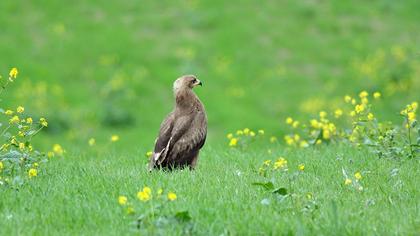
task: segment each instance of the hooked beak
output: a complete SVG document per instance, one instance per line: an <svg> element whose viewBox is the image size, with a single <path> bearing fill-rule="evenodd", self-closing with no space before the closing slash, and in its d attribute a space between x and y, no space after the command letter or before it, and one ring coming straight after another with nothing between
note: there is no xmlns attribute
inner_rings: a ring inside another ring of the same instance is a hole
<svg viewBox="0 0 420 236"><path fill-rule="evenodd" d="M202 82L201 81L197 79L195 83L194 82L194 87L199 85L202 86Z"/></svg>

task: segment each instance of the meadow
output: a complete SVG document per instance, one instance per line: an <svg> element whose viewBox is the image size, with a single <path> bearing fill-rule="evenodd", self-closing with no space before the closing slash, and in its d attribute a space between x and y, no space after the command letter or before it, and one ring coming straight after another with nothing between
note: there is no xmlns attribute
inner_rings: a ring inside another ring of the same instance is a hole
<svg viewBox="0 0 420 236"><path fill-rule="evenodd" d="M417 121L420 84L420 30L418 14L419 2L410 0L401 2L381 0L371 2L315 1L251 1L235 2L194 0L178 1L83 1L59 2L46 0L30 1L0 1L0 82L3 87L0 93L0 235L356 235L420 235L420 172L420 129ZM173 107L172 82L182 74L195 74L205 85L194 90L205 105L209 121L208 138L195 171L184 170L148 172L146 166L162 119Z"/></svg>

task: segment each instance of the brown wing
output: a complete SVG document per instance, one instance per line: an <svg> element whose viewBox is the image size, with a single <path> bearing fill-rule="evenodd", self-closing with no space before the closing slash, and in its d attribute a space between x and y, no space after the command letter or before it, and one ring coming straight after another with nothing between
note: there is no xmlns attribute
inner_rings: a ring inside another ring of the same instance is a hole
<svg viewBox="0 0 420 236"><path fill-rule="evenodd" d="M168 115L161 124L159 134L157 139L156 139L154 151L155 153L159 153L160 152L166 147L169 140L171 136L172 131L174 126L175 121L174 116L174 112L172 112L168 114Z"/></svg>
<svg viewBox="0 0 420 236"><path fill-rule="evenodd" d="M199 111L194 115L192 120L187 127L183 134L178 134L181 137L173 143L173 147L169 150L170 152L170 159L187 158L187 159L191 157L193 153L196 153L204 144L206 139L207 131L207 119L206 115L203 111ZM177 135L177 134L173 134L173 136Z"/></svg>
<svg viewBox="0 0 420 236"><path fill-rule="evenodd" d="M157 165L161 165L165 160L167 158L167 154L171 152L172 148L179 138L187 131L193 117L188 115L182 116L176 116L174 111L168 115L168 116L164 121L161 126L158 138L156 141L154 152L149 164L149 171Z"/></svg>

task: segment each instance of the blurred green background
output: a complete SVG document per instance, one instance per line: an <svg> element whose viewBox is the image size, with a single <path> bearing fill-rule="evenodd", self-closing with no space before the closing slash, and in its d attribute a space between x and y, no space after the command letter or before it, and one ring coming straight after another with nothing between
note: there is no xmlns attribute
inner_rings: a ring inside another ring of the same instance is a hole
<svg viewBox="0 0 420 236"><path fill-rule="evenodd" d="M396 1L391 0L363 1L214 1L189 0L185 1L136 1L132 0L110 1L23 1L1 0L0 5L0 73L5 79L11 67L19 68L18 79L2 97L2 106L8 108L24 105L27 113L37 117L46 116L51 125L43 135L50 136L46 142L66 144L65 148L86 149L88 140L93 137L99 145L108 145L110 136L117 133L121 140L114 146L121 150L151 149L161 121L173 107L172 82L182 74L195 74L205 85L195 90L207 108L209 121L209 142L213 144L225 142L225 133L241 128L265 129L268 134L282 136L284 119L288 115L299 118L308 117L322 109L330 110L341 106L342 97L346 94L354 95L362 90L381 91L384 97L380 115L392 119L404 104L419 99L420 79L420 19L419 14L420 0Z"/></svg>

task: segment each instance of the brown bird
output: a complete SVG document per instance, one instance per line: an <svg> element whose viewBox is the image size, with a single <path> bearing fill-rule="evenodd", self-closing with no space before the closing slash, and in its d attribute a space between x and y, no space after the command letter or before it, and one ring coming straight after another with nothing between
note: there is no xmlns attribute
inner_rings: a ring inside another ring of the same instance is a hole
<svg viewBox="0 0 420 236"><path fill-rule="evenodd" d="M168 169L189 167L193 170L196 165L200 150L203 146L205 142L207 133L207 118L204 107L199 99L192 89L198 85L202 86L202 82L192 75L184 75L176 80L173 85L175 100L175 107L173 111L169 113L161 125L158 137L156 140L154 151L149 164L149 170L156 168L161 168Z"/></svg>

